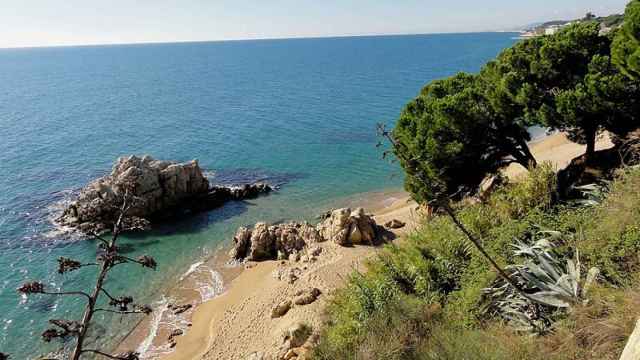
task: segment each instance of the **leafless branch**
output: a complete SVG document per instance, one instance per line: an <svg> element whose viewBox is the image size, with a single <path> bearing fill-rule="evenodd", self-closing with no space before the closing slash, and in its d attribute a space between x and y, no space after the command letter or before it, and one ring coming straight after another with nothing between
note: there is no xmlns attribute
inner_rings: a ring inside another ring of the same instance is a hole
<svg viewBox="0 0 640 360"><path fill-rule="evenodd" d="M62 274L78 270L88 266L98 266L99 270L93 290L89 293L82 291L48 291L43 283L35 281L24 284L16 290L24 295L38 294L58 296L69 295L84 296L87 300L81 321L69 320L50 320L50 323L55 326L46 330L42 333L43 340L48 342L57 338L75 337L75 342L69 359L78 360L82 354L91 353L112 359L125 360L139 360L139 353L129 352L117 355L112 355L97 349L84 349L84 343L94 314L98 312L105 312L124 315L133 314L150 314L152 311L150 307L133 303L133 298L129 296L114 297L103 286L109 272L115 265L133 262L148 268L156 269L157 264L152 257L145 255L134 259L118 254L117 240L120 234L131 229L138 229L148 225L146 220L139 218L129 217L127 213L132 207L135 198L131 196L132 190L125 184L122 204L118 207L119 213L109 240L96 233L91 236L99 241L100 250L97 263L82 263L73 259L62 257L58 258L58 273ZM100 308L96 307L101 294L109 298L109 305L117 309ZM6 360L8 357L0 353L0 360Z"/></svg>

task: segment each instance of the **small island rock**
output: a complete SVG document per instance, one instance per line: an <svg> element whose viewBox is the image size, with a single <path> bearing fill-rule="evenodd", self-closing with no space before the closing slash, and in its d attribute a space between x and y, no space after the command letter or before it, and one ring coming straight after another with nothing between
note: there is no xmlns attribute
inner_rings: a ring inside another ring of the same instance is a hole
<svg viewBox="0 0 640 360"><path fill-rule="evenodd" d="M131 207L127 213L127 217L136 217L150 220L154 218L167 216L179 209L186 209L192 211L201 211L222 205L225 201L253 198L261 194L270 192L272 188L266 184L256 184L237 187L223 186L210 186L199 165L197 160L181 163L157 160L147 155L142 157L132 156L118 158L110 174L94 181L81 190L76 200L68 205L56 222L87 233L100 232L111 228L117 218L126 193L137 200L131 202Z"/></svg>

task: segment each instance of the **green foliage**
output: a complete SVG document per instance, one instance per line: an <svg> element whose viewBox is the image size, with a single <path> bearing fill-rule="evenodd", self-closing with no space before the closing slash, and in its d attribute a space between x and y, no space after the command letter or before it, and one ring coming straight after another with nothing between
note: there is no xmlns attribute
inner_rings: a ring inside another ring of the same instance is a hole
<svg viewBox="0 0 640 360"><path fill-rule="evenodd" d="M460 327L455 324L443 322L436 326L422 345L420 352L420 360L449 360L472 359L495 360L549 360L549 357L542 353L533 338L527 338L516 336L496 327L481 331ZM563 359L555 356L553 359L558 360Z"/></svg>
<svg viewBox="0 0 640 360"><path fill-rule="evenodd" d="M495 61L490 62L482 71L482 76L487 78L490 84L496 85L490 93L491 100L498 103L505 108L511 109L511 113L532 123L539 123L539 113L546 107L553 107L556 89L573 89L584 77L588 71L588 67L594 55L608 55L608 41L606 37L599 36L599 26L594 23L584 23L571 25L554 35L535 38L520 42L500 54ZM553 126L558 124L547 124Z"/></svg>
<svg viewBox="0 0 640 360"><path fill-rule="evenodd" d="M479 75L460 73L452 77L430 83L403 110L392 135L395 154L406 173L405 187L418 202L426 203L451 195L475 191L482 179L514 161L528 168L536 162L527 145L529 139L528 126L539 125L566 132L571 140L587 146L587 153L590 157L595 151L596 136L605 129L621 137L640 127L640 82L624 76L611 61L611 36L600 36L600 23L594 21L585 21L567 27L556 34L523 41L504 51L494 60L485 65Z"/></svg>
<svg viewBox="0 0 640 360"><path fill-rule="evenodd" d="M514 245L514 256L524 259L522 263L507 267L511 278L515 280L527 294L526 297L514 289L511 285L500 278L489 288L485 289L489 303L489 310L504 319L519 331L546 334L550 329L553 321L552 317L556 309L568 309L582 304L585 300L588 288L592 285L599 273L599 269L595 268L590 269L588 275L583 276L578 250L574 249L575 254L574 258L563 261L563 254L555 251L556 243L569 243L571 239L565 239L566 235L556 231L545 231L538 234L543 236L530 245L524 242L518 241Z"/></svg>
<svg viewBox="0 0 640 360"><path fill-rule="evenodd" d="M489 200L490 205L499 216L504 219L519 218L527 214L534 209L543 210L549 210L552 206L556 198L557 181L554 166L550 163L546 162L534 170L529 172L528 176L520 181L509 185L497 191Z"/></svg>
<svg viewBox="0 0 640 360"><path fill-rule="evenodd" d="M424 88L419 96L405 107L393 132L395 144L394 151L402 166L407 174L405 186L418 202L425 203L456 192L463 188L470 190L475 190L486 174L494 172L504 165L504 158L510 154L500 144L509 140L510 135L495 126L489 126L489 122L493 116L476 85L476 76L461 73L451 78L435 81Z"/></svg>
<svg viewBox="0 0 640 360"><path fill-rule="evenodd" d="M622 30L618 32L614 41L612 52L614 61L621 71L631 78L640 79L640 0L632 0L627 6Z"/></svg>
<svg viewBox="0 0 640 360"><path fill-rule="evenodd" d="M624 15L620 14L614 14L608 16L597 18L598 22L609 28L616 27L622 24L624 20Z"/></svg>
<svg viewBox="0 0 640 360"><path fill-rule="evenodd" d="M502 320L486 316L483 299L483 289L495 284L496 274L448 217L436 216L398 245L385 248L378 259L371 260L366 273L353 275L346 288L338 292L328 309L328 322L315 357L322 359L457 359L461 358L486 359L601 359L607 351L618 350L625 340L617 337L604 343L598 333L620 334L640 314L626 302L607 302L609 309L601 313L594 307L601 298L596 291L611 294L623 291L625 287L636 283L640 272L640 189L640 169L627 169L612 184L605 200L590 207L570 207L555 203L553 173L548 165L542 165L522 181L499 188L487 202L463 207L457 212L461 221L482 240L487 251L504 266L522 264L521 258L513 255L513 239L532 239L544 229L553 229L568 236L553 239L555 272L567 274L581 272L579 288L583 282L588 269L595 266L601 269L598 288L589 291L590 304L575 306L571 312L553 313L554 333L540 338L522 337L500 325ZM581 266L567 267L567 260L574 259L574 249L579 249ZM560 277L550 276L556 286Z"/></svg>
<svg viewBox="0 0 640 360"><path fill-rule="evenodd" d="M612 66L607 66L610 43L610 39L599 35L599 24L595 22L585 22L571 25L554 35L541 37L521 42L506 50L484 68L481 74L489 85L487 93L492 104L501 111L524 123L543 125L557 130L568 131L572 139L589 145L588 152L592 152L596 135L606 123L608 112L614 99L606 99L607 93L601 89L616 71Z"/></svg>
<svg viewBox="0 0 640 360"><path fill-rule="evenodd" d="M575 214L573 218L577 232L577 246L581 249L584 259L592 266L596 266L600 268L605 279L609 282L618 286L628 285L632 279L632 274L640 270L640 259L638 255L640 251L640 191L640 169L627 169L622 176L611 184L611 190L605 201L601 205L589 210Z"/></svg>
<svg viewBox="0 0 640 360"><path fill-rule="evenodd" d="M579 198L575 199L569 201L569 203L577 206L595 206L601 204L606 198L608 191L609 182L605 181L599 183L588 184L579 186L573 186L570 190L578 194Z"/></svg>
<svg viewBox="0 0 640 360"><path fill-rule="evenodd" d="M363 289L352 282L349 287L336 295L329 307L329 311L332 316L328 327L324 331L321 336L322 341L314 351L314 358L330 360L337 359L409 359L413 357L420 339L426 337L431 320L439 313L437 308L425 306L423 301L396 293L378 303L374 312L362 311L366 306L362 303L363 298L358 293Z"/></svg>
<svg viewBox="0 0 640 360"><path fill-rule="evenodd" d="M582 82L578 84L573 88L560 91L556 96L556 115L550 115L559 117L558 122L573 130L569 134L574 141L583 144L603 129L609 130L620 137L640 126L640 83L630 80L617 70L608 56L595 55L589 65L589 69Z"/></svg>

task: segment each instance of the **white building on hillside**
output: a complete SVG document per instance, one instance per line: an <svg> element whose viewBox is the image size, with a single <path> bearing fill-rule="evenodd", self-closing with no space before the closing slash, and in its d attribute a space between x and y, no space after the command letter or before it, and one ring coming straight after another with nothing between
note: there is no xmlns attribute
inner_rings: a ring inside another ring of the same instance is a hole
<svg viewBox="0 0 640 360"><path fill-rule="evenodd" d="M545 30L545 35L553 35L559 31L563 26L559 25L554 25L547 27Z"/></svg>

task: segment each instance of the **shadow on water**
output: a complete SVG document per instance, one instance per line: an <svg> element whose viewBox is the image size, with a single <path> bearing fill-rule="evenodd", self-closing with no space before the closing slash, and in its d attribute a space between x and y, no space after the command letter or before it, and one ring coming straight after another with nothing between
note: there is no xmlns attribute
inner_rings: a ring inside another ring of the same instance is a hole
<svg viewBox="0 0 640 360"><path fill-rule="evenodd" d="M276 187L280 187L291 182L303 179L308 177L308 174L300 172L294 173L280 173L258 168L236 168L232 169L221 169L217 170L211 169L207 169L205 174L212 184L221 185L240 185L257 183L261 182L269 184Z"/></svg>
<svg viewBox="0 0 640 360"><path fill-rule="evenodd" d="M160 237L190 234L198 233L206 229L212 224L230 219L245 213L252 204L246 201L232 201L219 208L205 212L195 213L184 213L177 216L158 221L152 224L152 229L147 232L142 232L130 233L125 236L133 242L122 243L121 252L126 253L133 253L145 248L155 245L161 242Z"/></svg>

